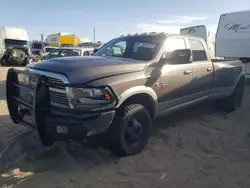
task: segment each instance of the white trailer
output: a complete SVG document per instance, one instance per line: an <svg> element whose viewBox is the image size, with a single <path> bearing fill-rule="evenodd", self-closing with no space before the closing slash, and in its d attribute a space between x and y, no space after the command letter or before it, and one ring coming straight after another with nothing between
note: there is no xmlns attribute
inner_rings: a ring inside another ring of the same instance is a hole
<svg viewBox="0 0 250 188"><path fill-rule="evenodd" d="M0 26L0 56L1 58L3 54L6 49L6 48L14 46L27 46L28 48L28 35L26 30L21 28L12 27Z"/></svg>
<svg viewBox="0 0 250 188"><path fill-rule="evenodd" d="M221 14L218 26L216 37L216 49L215 47L216 56L219 56L227 58L231 58L240 59L245 62L246 77L248 81L249 79L250 81L250 10L245 10L247 11L241 11Z"/></svg>
<svg viewBox="0 0 250 188"><path fill-rule="evenodd" d="M215 59L215 34L212 30L208 30L205 25L196 25L198 26L189 27L180 29L180 34L192 36L199 37L205 40L205 42L206 42L209 54L212 59Z"/></svg>

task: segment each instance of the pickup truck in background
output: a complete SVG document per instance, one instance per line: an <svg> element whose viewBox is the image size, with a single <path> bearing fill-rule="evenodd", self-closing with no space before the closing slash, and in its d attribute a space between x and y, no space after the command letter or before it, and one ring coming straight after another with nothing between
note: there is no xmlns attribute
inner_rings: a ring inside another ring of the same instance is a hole
<svg viewBox="0 0 250 188"><path fill-rule="evenodd" d="M217 100L221 108L230 113L241 105L243 95L245 80L244 65L239 61L211 61L205 43L203 39L190 36L159 33L146 33L119 37L112 40L99 49L93 56L60 58L47 60L40 63L31 65L28 69L24 71L9 69L7 77L7 102L10 115L14 123L30 126L38 132L43 145L51 145L54 141L72 139L78 141L86 139L99 144L122 156L134 155L142 151L148 141L153 119L163 115L209 99ZM26 120L26 116L31 116L33 121Z"/></svg>

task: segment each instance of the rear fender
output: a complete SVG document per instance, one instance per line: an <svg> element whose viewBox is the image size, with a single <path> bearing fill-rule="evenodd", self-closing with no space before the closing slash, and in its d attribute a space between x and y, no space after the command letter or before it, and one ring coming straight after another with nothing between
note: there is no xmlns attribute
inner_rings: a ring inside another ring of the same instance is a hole
<svg viewBox="0 0 250 188"><path fill-rule="evenodd" d="M244 78L244 84L246 80L245 75L245 73L243 72L241 72L238 76L237 80L233 88L233 92L232 90L233 93L235 89L240 81L240 79Z"/></svg>

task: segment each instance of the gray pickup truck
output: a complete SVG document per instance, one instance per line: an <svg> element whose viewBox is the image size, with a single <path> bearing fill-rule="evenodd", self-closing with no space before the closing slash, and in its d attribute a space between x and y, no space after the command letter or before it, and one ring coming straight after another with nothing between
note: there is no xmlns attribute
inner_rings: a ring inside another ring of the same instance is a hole
<svg viewBox="0 0 250 188"><path fill-rule="evenodd" d="M33 65L23 71L13 69L9 69L7 77L7 102L10 115L14 123L29 126L38 132L42 143L47 146L58 140L91 140L105 147L122 156L134 155L140 152L148 142L152 120L157 117L209 99L217 100L221 108L228 112L235 110L242 102L245 80L244 65L239 61L212 61L208 55L205 43L202 39L188 36L159 33L151 33L147 34L138 34L119 37L112 40L99 49L93 56L83 57L72 57L51 59Z"/></svg>

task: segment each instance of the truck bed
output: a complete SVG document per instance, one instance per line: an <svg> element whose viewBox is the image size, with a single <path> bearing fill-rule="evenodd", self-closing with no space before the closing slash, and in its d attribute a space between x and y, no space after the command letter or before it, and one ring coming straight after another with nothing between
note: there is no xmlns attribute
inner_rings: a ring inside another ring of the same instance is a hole
<svg viewBox="0 0 250 188"><path fill-rule="evenodd" d="M212 93L216 93L219 95L230 94L233 92L238 80L240 74L244 73L244 64L239 60L212 60L214 68L214 80L212 88Z"/></svg>

